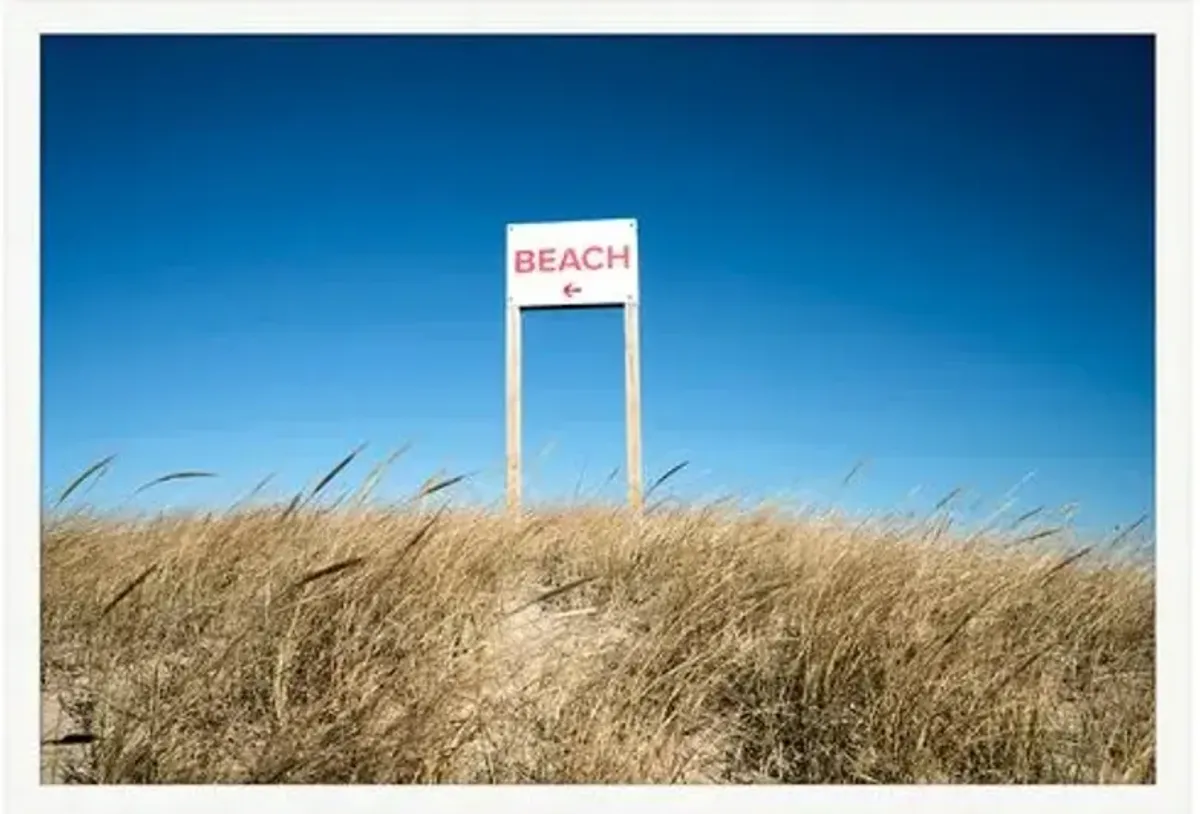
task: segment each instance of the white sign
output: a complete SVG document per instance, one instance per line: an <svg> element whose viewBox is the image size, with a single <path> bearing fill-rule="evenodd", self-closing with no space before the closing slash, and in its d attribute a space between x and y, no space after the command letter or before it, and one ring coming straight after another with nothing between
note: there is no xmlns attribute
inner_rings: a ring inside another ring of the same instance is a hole
<svg viewBox="0 0 1200 814"><path fill-rule="evenodd" d="M639 269L636 219L608 219L599 220L509 224L507 232L506 273L508 301L517 308L527 308L614 305L638 302L639 284Z"/></svg>

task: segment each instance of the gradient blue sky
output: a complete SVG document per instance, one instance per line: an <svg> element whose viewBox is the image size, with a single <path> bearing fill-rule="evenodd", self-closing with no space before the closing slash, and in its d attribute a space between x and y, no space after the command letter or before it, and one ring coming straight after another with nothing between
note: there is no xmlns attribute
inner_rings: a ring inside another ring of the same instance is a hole
<svg viewBox="0 0 1200 814"><path fill-rule="evenodd" d="M218 480L169 483L143 493L142 503L228 502L274 471L269 496L286 495L312 481L357 443L371 443L350 481L400 443L414 442L382 487L399 495L436 470L479 472L464 497L497 498L502 490L504 224L516 221L635 216L641 222L644 433L647 478L689 459L674 488L681 495L795 496L833 500L848 508L922 509L959 484L974 496L963 507L991 510L1020 482L1013 512L1079 501L1082 527L1111 528L1154 508L1153 42L1149 37L529 38L50 37L43 39L42 226L44 485L49 494L103 454L120 456L88 499L118 502L145 480L175 469L215 470ZM619 310L528 313L525 318L525 486L530 499L588 494L620 499L624 452L622 338ZM841 479L860 458L871 463L843 490Z"/></svg>

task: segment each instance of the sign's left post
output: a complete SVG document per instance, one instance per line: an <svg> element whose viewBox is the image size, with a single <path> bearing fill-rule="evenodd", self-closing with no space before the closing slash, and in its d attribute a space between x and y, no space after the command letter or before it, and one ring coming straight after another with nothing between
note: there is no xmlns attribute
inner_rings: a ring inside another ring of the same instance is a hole
<svg viewBox="0 0 1200 814"><path fill-rule="evenodd" d="M519 512L521 501L521 372L522 364L521 339L522 315L520 306L510 296L506 301L506 491L506 505L509 512L515 514Z"/></svg>

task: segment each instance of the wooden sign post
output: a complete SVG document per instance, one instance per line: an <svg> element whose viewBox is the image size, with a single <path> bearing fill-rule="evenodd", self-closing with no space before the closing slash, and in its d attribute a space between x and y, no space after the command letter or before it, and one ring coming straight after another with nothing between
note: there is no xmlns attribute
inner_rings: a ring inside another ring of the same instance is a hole
<svg viewBox="0 0 1200 814"><path fill-rule="evenodd" d="M616 219L517 224L510 224L507 231L506 274L506 504L510 512L518 513L521 506L521 376L522 360L521 331L523 310L572 307L620 307L624 310L626 426L626 462L629 506L640 513L643 505L641 427L639 295L639 264L636 220Z"/></svg>
<svg viewBox="0 0 1200 814"><path fill-rule="evenodd" d="M630 507L639 512L642 508L641 417L640 379L639 304L635 299L624 304L625 368L626 429L626 449L628 481L628 500Z"/></svg>
<svg viewBox="0 0 1200 814"><path fill-rule="evenodd" d="M521 376L522 368L521 337L522 317L521 308L510 300L506 307L506 503L510 511L518 511L521 501Z"/></svg>

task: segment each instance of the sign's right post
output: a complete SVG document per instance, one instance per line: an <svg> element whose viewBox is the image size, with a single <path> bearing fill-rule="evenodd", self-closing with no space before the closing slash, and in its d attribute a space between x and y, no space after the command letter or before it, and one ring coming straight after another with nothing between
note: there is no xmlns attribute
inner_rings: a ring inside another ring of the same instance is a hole
<svg viewBox="0 0 1200 814"><path fill-rule="evenodd" d="M631 298L624 304L625 358L626 433L628 486L628 499L630 507L637 513L643 509L641 415L639 303L635 298Z"/></svg>

